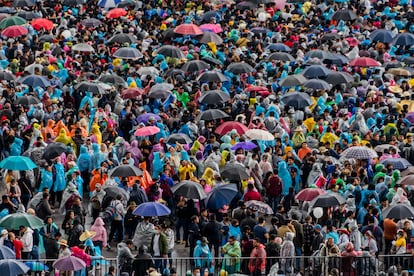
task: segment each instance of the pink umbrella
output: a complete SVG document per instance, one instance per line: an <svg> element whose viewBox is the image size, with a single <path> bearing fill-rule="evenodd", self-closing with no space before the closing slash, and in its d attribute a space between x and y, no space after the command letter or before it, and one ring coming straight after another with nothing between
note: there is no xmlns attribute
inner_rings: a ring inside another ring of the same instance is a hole
<svg viewBox="0 0 414 276"><path fill-rule="evenodd" d="M185 23L178 26L174 29L174 33L180 34L183 35L202 35L203 33L203 32L197 25L193 24L189 24Z"/></svg>
<svg viewBox="0 0 414 276"><path fill-rule="evenodd" d="M135 98L143 94L144 93L143 89L137 88L127 88L121 92L121 98L126 99L130 99Z"/></svg>
<svg viewBox="0 0 414 276"><path fill-rule="evenodd" d="M86 263L81 259L74 256L68 256L60 258L53 263L53 267L56 269L58 269L64 271L77 271L82 269L86 267Z"/></svg>
<svg viewBox="0 0 414 276"><path fill-rule="evenodd" d="M311 201L315 198L320 195L326 194L326 191L318 188L307 188L302 190L295 196L296 201L297 200L306 201Z"/></svg>
<svg viewBox="0 0 414 276"><path fill-rule="evenodd" d="M217 33L221 33L223 31L220 25L216 24L204 24L199 26L202 31L208 31L213 32L217 34Z"/></svg>
<svg viewBox="0 0 414 276"><path fill-rule="evenodd" d="M28 32L29 31L25 28L21 26L15 25L17 26L10 26L4 29L1 33L2 36L10 38L22 36L27 34Z"/></svg>
<svg viewBox="0 0 414 276"><path fill-rule="evenodd" d="M146 127L139 128L135 131L134 135L137 136L141 137L146 136L150 136L156 134L160 132L160 129L158 127L154 126L144 126Z"/></svg>
<svg viewBox="0 0 414 276"><path fill-rule="evenodd" d="M276 5L275 6L277 9L283 11L285 8L286 4L286 0L276 0L274 1Z"/></svg>

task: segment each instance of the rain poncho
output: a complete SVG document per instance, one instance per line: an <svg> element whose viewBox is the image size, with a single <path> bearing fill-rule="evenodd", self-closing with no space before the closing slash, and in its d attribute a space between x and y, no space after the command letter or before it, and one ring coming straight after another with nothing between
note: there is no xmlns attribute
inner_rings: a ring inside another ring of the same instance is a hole
<svg viewBox="0 0 414 276"><path fill-rule="evenodd" d="M195 267L201 268L203 270L206 268L210 269L212 261L212 255L209 247L208 244L202 245L200 240L196 241L196 246L194 250L194 259Z"/></svg>
<svg viewBox="0 0 414 276"><path fill-rule="evenodd" d="M81 146L80 149L80 154L77 161L77 166L78 166L80 171L83 172L89 170L91 166L91 157L89 153L88 152L87 147L83 146Z"/></svg>
<svg viewBox="0 0 414 276"><path fill-rule="evenodd" d="M57 163L55 164L54 165L54 169L56 173L55 180L53 187L54 192L61 191L63 191L66 187L65 172L64 167L61 163Z"/></svg>
<svg viewBox="0 0 414 276"><path fill-rule="evenodd" d="M292 187L292 181L290 173L286 162L284 161L280 161L278 164L278 175L282 180L283 184L283 188L282 195L287 195L289 192L289 188Z"/></svg>

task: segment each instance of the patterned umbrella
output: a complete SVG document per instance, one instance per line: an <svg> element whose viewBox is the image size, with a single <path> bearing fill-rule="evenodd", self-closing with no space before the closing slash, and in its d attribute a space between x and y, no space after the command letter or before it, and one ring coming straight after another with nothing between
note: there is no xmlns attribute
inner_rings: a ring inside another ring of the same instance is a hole
<svg viewBox="0 0 414 276"><path fill-rule="evenodd" d="M203 33L203 31L197 25L193 24L189 24L185 23L178 26L174 29L174 32L178 34L185 35L202 35Z"/></svg>
<svg viewBox="0 0 414 276"><path fill-rule="evenodd" d="M326 194L326 191L318 188L307 188L302 190L294 197L298 200L305 201L311 201L318 196Z"/></svg>
<svg viewBox="0 0 414 276"><path fill-rule="evenodd" d="M60 258L53 263L53 267L56 269L63 271L77 271L82 269L86 267L86 263L82 260L81 259L74 256L68 256Z"/></svg>
<svg viewBox="0 0 414 276"><path fill-rule="evenodd" d="M271 207L267 204L263 202L255 200L251 200L246 202L246 207L253 210L263 214L267 214L269 215L273 214L273 211Z"/></svg>
<svg viewBox="0 0 414 276"><path fill-rule="evenodd" d="M372 159L378 157L377 153L373 150L367 147L361 146L354 146L356 147L351 147L342 152L341 157L343 157L351 159Z"/></svg>
<svg viewBox="0 0 414 276"><path fill-rule="evenodd" d="M393 166L393 169L402 170L404 170L412 166L410 162L407 160L403 158L386 158L388 159L381 160L380 163L386 166L390 164Z"/></svg>

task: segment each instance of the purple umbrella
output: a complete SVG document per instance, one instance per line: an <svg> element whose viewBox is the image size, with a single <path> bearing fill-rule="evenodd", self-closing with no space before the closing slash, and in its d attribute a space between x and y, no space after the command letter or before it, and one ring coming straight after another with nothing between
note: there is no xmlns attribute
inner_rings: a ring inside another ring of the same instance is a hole
<svg viewBox="0 0 414 276"><path fill-rule="evenodd" d="M64 271L77 271L82 269L86 267L86 263L82 260L81 259L74 256L68 256L60 258L53 263L53 267L56 269Z"/></svg>
<svg viewBox="0 0 414 276"><path fill-rule="evenodd" d="M248 141L246 142L239 142L232 146L231 149L232 150L236 150L240 149L247 150L251 150L257 147L257 145L252 142Z"/></svg>
<svg viewBox="0 0 414 276"><path fill-rule="evenodd" d="M414 124L414 112L408 112L406 116L406 119L412 124Z"/></svg>
<svg viewBox="0 0 414 276"><path fill-rule="evenodd" d="M159 115L152 113L145 113L141 115L137 118L138 123L144 123L144 124L148 123L148 122L151 116L152 117L157 121L162 119L161 118Z"/></svg>

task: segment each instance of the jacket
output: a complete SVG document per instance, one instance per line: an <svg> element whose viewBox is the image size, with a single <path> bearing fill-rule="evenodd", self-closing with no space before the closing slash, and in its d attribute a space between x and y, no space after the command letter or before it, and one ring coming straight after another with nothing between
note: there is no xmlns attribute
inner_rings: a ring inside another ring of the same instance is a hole
<svg viewBox="0 0 414 276"><path fill-rule="evenodd" d="M168 242L166 237L164 233L160 233L159 242L158 240L159 246L160 256L167 255L168 253ZM154 234L151 239L150 247L150 251L151 255L154 255L153 247L154 245L154 239L156 234Z"/></svg>
<svg viewBox="0 0 414 276"><path fill-rule="evenodd" d="M107 233L106 229L104 225L105 225L101 217L97 217L95 221L90 230L96 232L96 234L92 239L92 241L102 241L102 246L105 247L107 246Z"/></svg>
<svg viewBox="0 0 414 276"><path fill-rule="evenodd" d="M47 200L42 199L38 205L36 206L36 210L35 210L38 217L43 220L47 217L51 215L52 215L52 211L50 207L50 205L47 201Z"/></svg>
<svg viewBox="0 0 414 276"><path fill-rule="evenodd" d="M212 255L210 250L207 244L203 245L202 245L200 240L198 240L197 243L196 248L195 246L193 257L194 255L194 261L195 267L200 268L209 268L211 264L212 259Z"/></svg>
<svg viewBox="0 0 414 276"><path fill-rule="evenodd" d="M117 256L117 260L120 267L121 266L126 263L129 262L132 264L134 257L127 245L126 243L122 242L117 245L118 252Z"/></svg>
<svg viewBox="0 0 414 276"><path fill-rule="evenodd" d="M26 230L21 238L21 240L23 244L23 248L22 252L31 252L33 248L33 231L31 228L27 227Z"/></svg>
<svg viewBox="0 0 414 276"><path fill-rule="evenodd" d="M249 270L252 274L255 270L265 271L266 265L266 252L264 248L264 245L260 244L258 246L253 249L250 255L250 259L248 265Z"/></svg>

